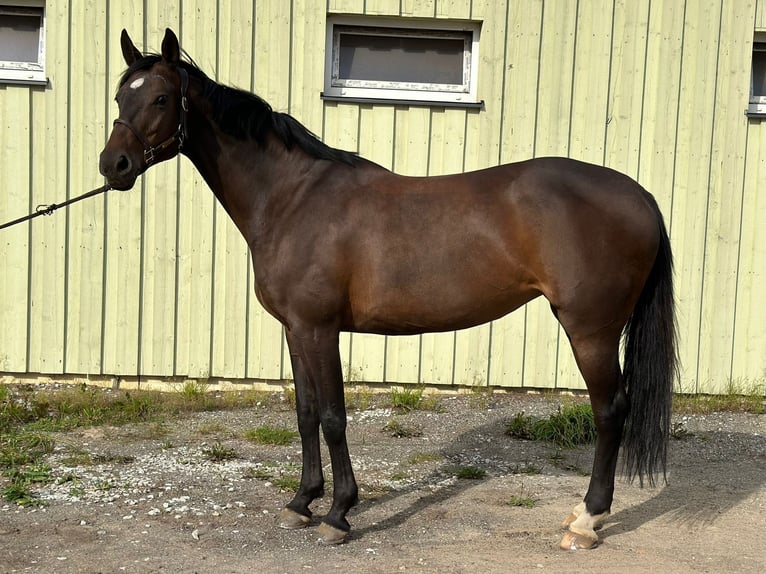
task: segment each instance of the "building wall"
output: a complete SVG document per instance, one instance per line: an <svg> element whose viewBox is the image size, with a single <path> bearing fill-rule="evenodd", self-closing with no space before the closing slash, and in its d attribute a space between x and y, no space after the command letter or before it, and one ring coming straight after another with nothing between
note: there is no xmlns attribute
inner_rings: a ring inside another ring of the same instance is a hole
<svg viewBox="0 0 766 574"><path fill-rule="evenodd" d="M330 145L352 150L402 174L431 175L476 169L536 156L562 155L610 166L635 178L656 196L669 226L675 257L683 391L720 392L732 380L748 386L766 379L766 128L759 119L746 118L753 33L766 27L766 0L688 0L684 2L637 0L332 0L146 1L144 11L128 0L47 1L47 89L1 85L0 222L99 186L98 157L118 112L112 98L123 64L119 47L119 31L125 26L138 46L158 52L165 26L178 32L183 48L217 81L256 91L278 110L291 113ZM251 267L243 240L187 159L178 159L152 168L130 193L113 192L0 234L0 372L169 377L289 379L290 367L280 325L263 311L253 295ZM479 94L484 110L322 102L325 25L327 13L481 20ZM584 389L565 338L542 298L500 321L461 332L405 337L343 335L340 349L348 378L360 381Z"/></svg>

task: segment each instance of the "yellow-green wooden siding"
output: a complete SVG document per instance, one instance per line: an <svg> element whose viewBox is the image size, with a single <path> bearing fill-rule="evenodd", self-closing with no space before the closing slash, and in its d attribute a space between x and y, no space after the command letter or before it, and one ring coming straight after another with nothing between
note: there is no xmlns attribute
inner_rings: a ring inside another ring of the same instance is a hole
<svg viewBox="0 0 766 574"><path fill-rule="evenodd" d="M753 34L766 28L766 0L514 0L171 0L137 3L127 0L47 1L46 69L48 88L0 85L0 223L99 186L98 157L115 118L114 86L124 66L119 49L119 30L127 28L140 48L158 51L165 27L175 29L185 49L213 79L260 93L276 109L291 113L331 145L351 150L403 174L431 175L475 169L536 156L563 155L611 166L637 179L657 197L669 225L675 257L683 390L719 392L732 380L746 385L764 381L766 366L766 124L747 115ZM243 379L283 379L292 376L280 325L263 311L253 295L251 266L245 244L190 163L182 158L152 168L130 193L112 192L53 215L0 232L0 372ZM481 21L479 94L484 109L322 102L326 18L333 13ZM358 381L584 389L565 338L542 299L505 318L467 331L407 337L343 334L340 347L347 377Z"/></svg>

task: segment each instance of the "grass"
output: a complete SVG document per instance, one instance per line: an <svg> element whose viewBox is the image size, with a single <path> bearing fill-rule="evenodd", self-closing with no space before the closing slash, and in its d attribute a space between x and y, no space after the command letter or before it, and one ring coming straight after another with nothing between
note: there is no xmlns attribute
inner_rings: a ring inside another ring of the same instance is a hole
<svg viewBox="0 0 766 574"><path fill-rule="evenodd" d="M300 486L300 479L293 477L282 477L278 478L275 478L271 481L273 485L283 491L287 491L296 492Z"/></svg>
<svg viewBox="0 0 766 574"><path fill-rule="evenodd" d="M119 426L136 423L150 423L147 433L153 438L163 438L167 433L166 420L185 413L216 410L229 410L253 407L270 401L271 394L255 391L224 393L211 393L205 383L190 381L181 386L173 393L142 391L108 391L82 384L52 391L28 385L0 385L0 497L24 505L35 504L31 489L38 480L45 456L54 450L54 439L50 433L100 425ZM129 462L112 455L91 455L85 452L74 452L61 462L68 466ZM208 450L211 458L224 460L230 455L215 446ZM173 444L166 440L161 448L171 448Z"/></svg>
<svg viewBox="0 0 766 574"><path fill-rule="evenodd" d="M238 458L238 455L235 449L225 446L219 442L215 442L212 446L202 449L202 454L209 460L213 462L222 462Z"/></svg>
<svg viewBox="0 0 766 574"><path fill-rule="evenodd" d="M590 444L594 442L596 437L596 429L591 406L586 403L565 405L560 407L558 412L545 419L526 416L523 412L517 414L506 426L506 434L515 438L550 442L561 448L574 448L580 445Z"/></svg>
<svg viewBox="0 0 766 574"><path fill-rule="evenodd" d="M247 440L258 444L267 445L278 445L285 446L291 444L298 435L298 433L290 429L279 427L274 427L267 425L245 430L242 437Z"/></svg>
<svg viewBox="0 0 766 574"><path fill-rule="evenodd" d="M714 412L746 412L756 414L763 414L766 410L766 385L765 381L746 382L735 380L729 380L723 393L714 395L707 395L695 393L681 393L673 395L673 412L678 415L691 414L706 414Z"/></svg>
<svg viewBox="0 0 766 574"><path fill-rule="evenodd" d="M395 418L391 418L381 430L391 436L397 438L412 438L422 436L422 428L415 425L407 425Z"/></svg>
<svg viewBox="0 0 766 574"><path fill-rule="evenodd" d="M435 395L424 397L424 388L421 386L408 388L398 387L392 387L390 391L390 405L392 409L401 412L408 412L416 410L434 411L438 412L443 409L440 398Z"/></svg>

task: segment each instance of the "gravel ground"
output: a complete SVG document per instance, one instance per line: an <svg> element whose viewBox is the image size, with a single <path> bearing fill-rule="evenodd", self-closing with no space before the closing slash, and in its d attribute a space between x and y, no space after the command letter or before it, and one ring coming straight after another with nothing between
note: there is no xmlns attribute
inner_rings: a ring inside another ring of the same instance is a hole
<svg viewBox="0 0 766 574"><path fill-rule="evenodd" d="M402 415L381 407L350 413L349 442L362 502L348 515L353 529L347 545L327 548L316 544L313 525L301 532L276 529L275 518L290 496L280 480L299 476L300 441L284 446L257 445L243 439L242 430L263 425L295 428L295 415L286 407L264 406L246 411L219 411L189 415L165 422L81 430L55 435L56 449L48 458L55 480L36 491L46 505L31 509L0 502L0 572L265 572L541 572L766 572L766 415L716 413L675 419L687 435L671 442L669 485L651 489L618 482L612 514L600 534L602 543L596 550L573 553L558 551L559 523L586 492L593 453L590 447L568 451L504 436L505 425L518 412L542 416L555 412L561 402L573 399L519 394L469 395L444 395L442 412L417 411ZM456 467L480 467L487 475L477 481L455 478ZM232 449L238 458L214 463L206 454L219 447ZM394 418L409 437L394 437L383 428ZM330 496L314 503L317 517L327 511ZM513 497L535 500L532 507L511 505ZM323 452L329 479L329 457Z"/></svg>

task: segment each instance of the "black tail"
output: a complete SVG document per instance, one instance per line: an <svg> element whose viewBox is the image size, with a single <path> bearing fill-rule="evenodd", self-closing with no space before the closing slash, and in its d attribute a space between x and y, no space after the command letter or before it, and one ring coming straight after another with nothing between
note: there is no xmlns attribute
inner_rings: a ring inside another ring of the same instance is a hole
<svg viewBox="0 0 766 574"><path fill-rule="evenodd" d="M655 475L662 471L662 476L666 481L666 456L671 423L671 409L673 385L677 374L676 329L674 308L672 255L667 231L658 207L653 203L658 216L661 236L659 248L653 267L631 317L625 329L625 355L623 377L630 403L623 436L623 472L631 481L638 475L641 486L646 476L650 485L654 484Z"/></svg>

